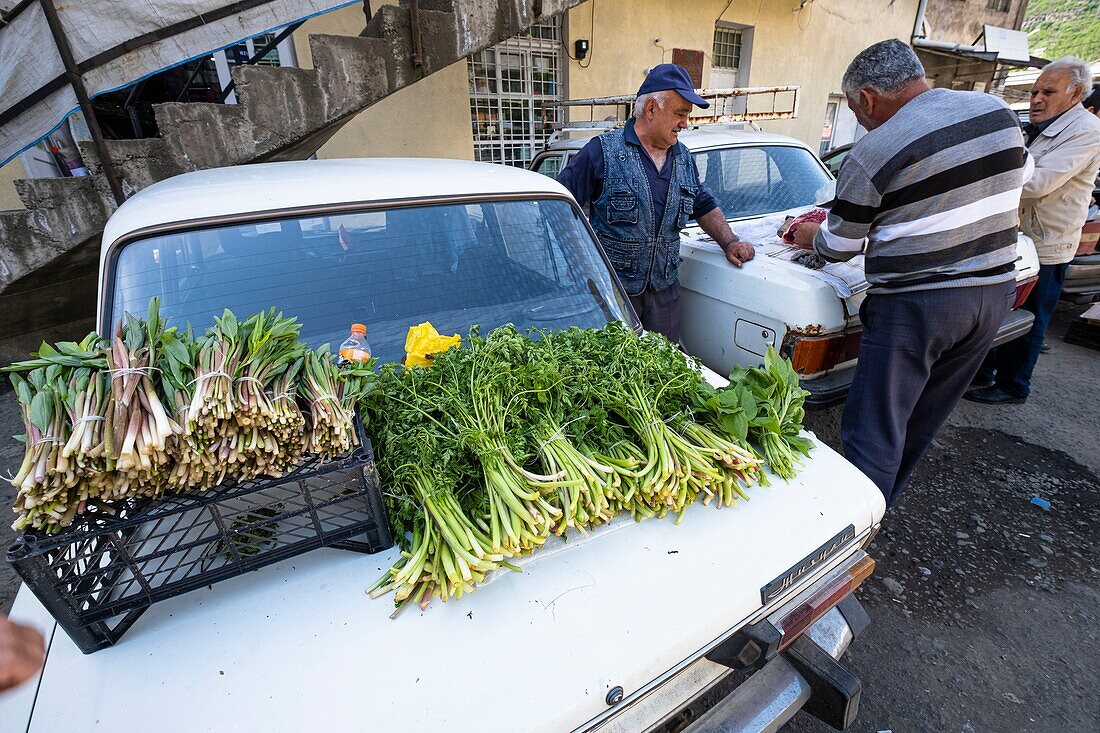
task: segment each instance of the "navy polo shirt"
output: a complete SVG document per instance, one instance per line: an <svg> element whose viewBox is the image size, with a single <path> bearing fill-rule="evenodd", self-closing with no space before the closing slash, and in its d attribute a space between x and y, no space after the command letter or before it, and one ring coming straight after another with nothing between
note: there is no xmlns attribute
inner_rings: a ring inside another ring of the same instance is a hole
<svg viewBox="0 0 1100 733"><path fill-rule="evenodd" d="M568 188L582 208L599 198L602 192L604 172L604 159L602 146L598 137L591 139L557 176L557 181ZM642 145L634 129L634 119L630 118L624 129L624 139L626 143L634 145L641 149L642 167L647 177L654 208L654 237L663 218L671 178L673 154L667 155L662 168L659 172L648 153ZM692 156L692 168L698 191L694 201L693 218L697 220L718 206L716 199L701 183L695 162Z"/></svg>

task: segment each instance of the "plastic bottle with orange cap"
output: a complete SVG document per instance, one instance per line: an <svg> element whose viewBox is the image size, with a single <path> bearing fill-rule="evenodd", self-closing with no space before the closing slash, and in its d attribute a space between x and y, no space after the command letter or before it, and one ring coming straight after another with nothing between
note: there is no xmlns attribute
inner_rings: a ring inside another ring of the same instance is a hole
<svg viewBox="0 0 1100 733"><path fill-rule="evenodd" d="M367 328L363 323L352 323L349 337L340 345L339 350L340 361L346 363L367 363L371 358L371 350L366 338Z"/></svg>

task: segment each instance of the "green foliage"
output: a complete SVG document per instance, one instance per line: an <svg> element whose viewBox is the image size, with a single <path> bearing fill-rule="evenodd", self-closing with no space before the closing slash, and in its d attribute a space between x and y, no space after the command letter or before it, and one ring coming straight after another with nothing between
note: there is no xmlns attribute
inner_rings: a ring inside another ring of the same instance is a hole
<svg viewBox="0 0 1100 733"><path fill-rule="evenodd" d="M735 367L730 376L731 384L727 391L737 394L750 393L757 409L756 414L748 420L748 437L754 445L760 446L766 459L776 474L784 478L793 478L798 461L797 452L807 456L813 443L799 435L805 415L803 403L808 393L798 385L798 376L789 361L780 357L770 345L765 356L765 365L761 368Z"/></svg>
<svg viewBox="0 0 1100 733"><path fill-rule="evenodd" d="M439 354L429 368L407 368L388 363L362 390L361 411L368 420L392 525L404 551L401 560L370 588L372 596L392 590L399 609L411 600L425 607L432 597L461 597L493 570L509 566L506 559L529 552L552 536L580 532L627 512L638 519L676 514L679 520L698 497L723 507L748 498L743 489L760 479L760 461L743 441L755 433L765 437L760 451L778 459L777 472L793 476L792 460L780 449L768 445L773 423L784 449L808 450L810 442L799 439L802 391L789 364L771 352L764 370L745 372L746 384L715 391L704 379L697 364L658 334L637 335L616 323L597 330L534 331L524 334L507 325L483 337L475 328L459 348Z"/></svg>
<svg viewBox="0 0 1100 733"><path fill-rule="evenodd" d="M1034 55L1053 60L1065 55L1074 55L1091 62L1100 60L1100 0L1030 0L1023 25L1023 30L1028 33L1030 52Z"/></svg>

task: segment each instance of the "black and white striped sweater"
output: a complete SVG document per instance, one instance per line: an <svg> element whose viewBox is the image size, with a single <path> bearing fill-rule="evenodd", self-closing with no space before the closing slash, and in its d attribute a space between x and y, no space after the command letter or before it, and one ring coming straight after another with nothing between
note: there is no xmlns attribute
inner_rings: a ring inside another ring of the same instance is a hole
<svg viewBox="0 0 1100 733"><path fill-rule="evenodd" d="M991 284L1013 279L1018 210L1022 186L1032 166L1016 116L1002 101L987 94L934 89L916 96L885 123L861 138L851 150L839 174L836 198L813 244L820 255L832 261L848 260L865 250L867 279L876 293Z"/></svg>

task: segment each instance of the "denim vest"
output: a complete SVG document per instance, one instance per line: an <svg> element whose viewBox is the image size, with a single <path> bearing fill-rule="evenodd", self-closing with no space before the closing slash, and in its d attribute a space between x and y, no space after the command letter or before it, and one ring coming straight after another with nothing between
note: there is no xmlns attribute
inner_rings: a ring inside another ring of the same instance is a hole
<svg viewBox="0 0 1100 733"><path fill-rule="evenodd" d="M680 230L687 225L693 211L697 189L689 150L679 141L670 151L672 169L664 214L654 238L654 204L641 158L642 152L637 146L626 144L622 129L600 135L604 161L604 177L601 195L591 204L590 221L607 256L628 294L637 296L647 288L659 292L677 281L678 268L682 260L679 254Z"/></svg>

